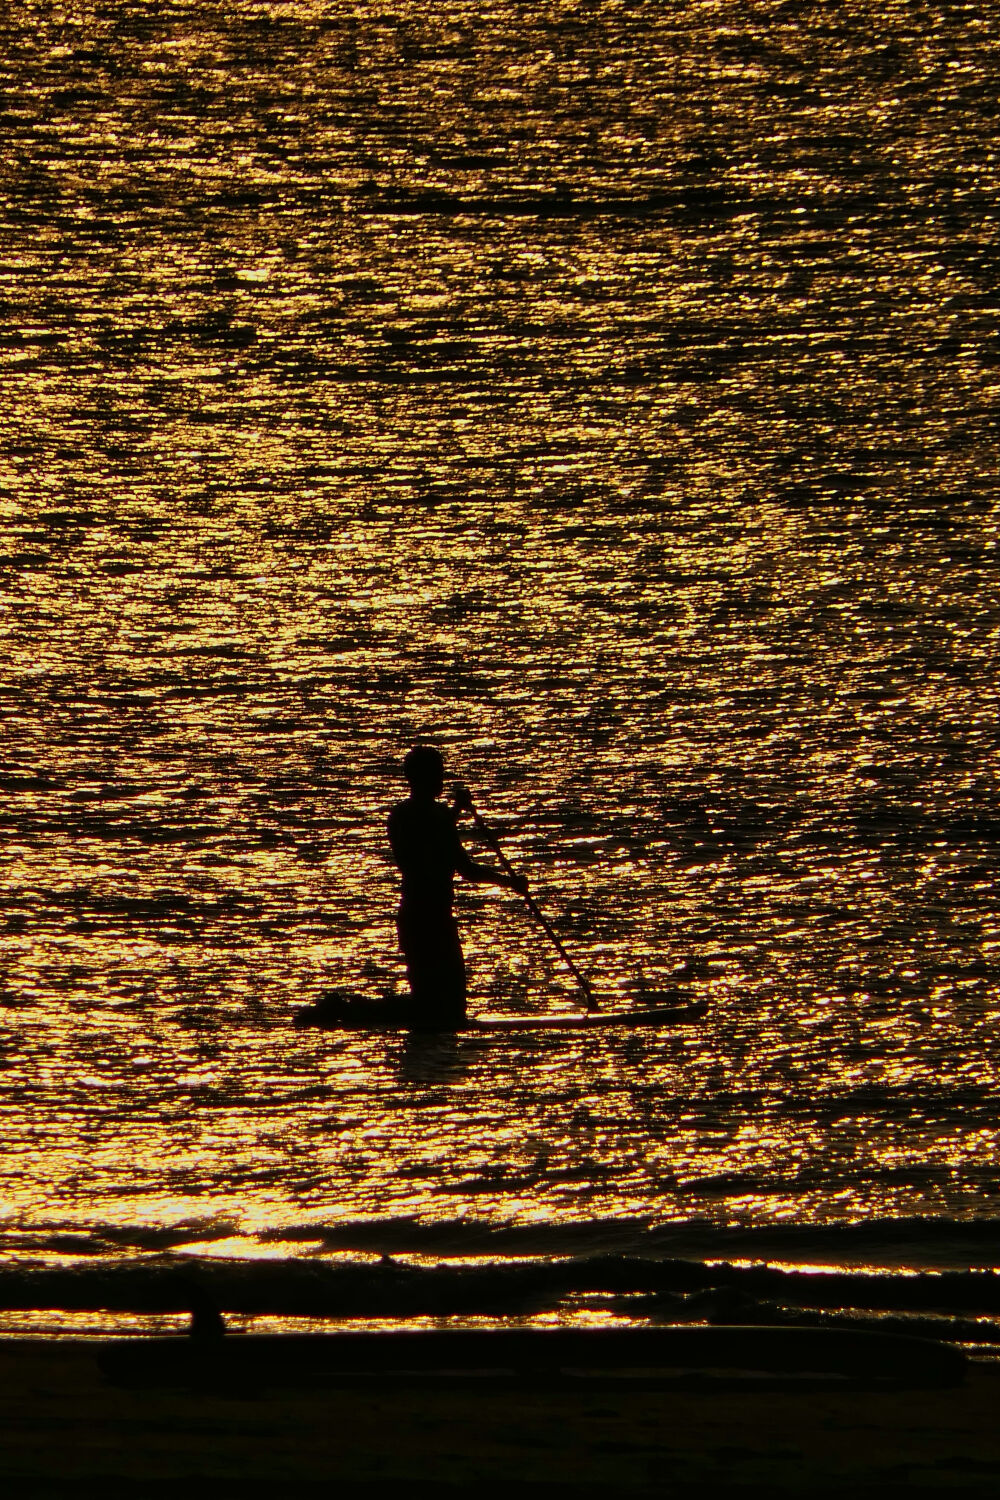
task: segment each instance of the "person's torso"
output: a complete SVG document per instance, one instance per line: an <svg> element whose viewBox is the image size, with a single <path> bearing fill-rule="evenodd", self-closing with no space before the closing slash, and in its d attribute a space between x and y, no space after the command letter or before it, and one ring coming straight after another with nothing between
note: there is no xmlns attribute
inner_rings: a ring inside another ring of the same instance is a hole
<svg viewBox="0 0 1000 1500"><path fill-rule="evenodd" d="M393 854L402 874L402 902L403 906L450 910L453 900L453 881L458 851L458 840L452 812L438 801L417 802L411 799L396 805L389 818L389 835Z"/></svg>

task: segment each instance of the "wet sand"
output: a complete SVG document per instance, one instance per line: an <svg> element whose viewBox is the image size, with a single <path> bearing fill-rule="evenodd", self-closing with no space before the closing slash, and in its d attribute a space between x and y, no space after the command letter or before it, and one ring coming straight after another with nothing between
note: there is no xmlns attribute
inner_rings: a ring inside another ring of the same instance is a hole
<svg viewBox="0 0 1000 1500"><path fill-rule="evenodd" d="M808 1388L524 1390L439 1387L248 1389L224 1394L187 1389L119 1389L105 1381L96 1363L96 1343L13 1338L0 1343L0 1481L14 1495L123 1494L210 1493L214 1496L491 1493L685 1495L719 1488L761 1494L953 1491L993 1493L1000 1482L1000 1366L973 1366L964 1386L943 1390L817 1390Z"/></svg>

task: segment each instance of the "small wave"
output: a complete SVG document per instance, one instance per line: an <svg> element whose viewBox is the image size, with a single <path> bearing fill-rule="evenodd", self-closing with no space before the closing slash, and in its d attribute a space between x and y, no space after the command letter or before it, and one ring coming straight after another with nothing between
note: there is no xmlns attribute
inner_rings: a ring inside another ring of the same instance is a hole
<svg viewBox="0 0 1000 1500"><path fill-rule="evenodd" d="M795 1223L723 1228L704 1219L662 1224L648 1216L560 1222L544 1221L520 1225L452 1220L433 1222L407 1217L361 1220L333 1225L314 1224L276 1229L264 1234L283 1241L320 1239L328 1250L370 1250L378 1253L453 1256L596 1256L604 1254L720 1260L781 1261L851 1267L873 1266L915 1270L1000 1268L1000 1224L994 1219L958 1220L945 1218L887 1217L847 1223Z"/></svg>
<svg viewBox="0 0 1000 1500"><path fill-rule="evenodd" d="M206 1218L165 1225L53 1225L31 1231L0 1231L0 1260L37 1255L107 1257L110 1263L134 1253L146 1256L171 1252L181 1247L190 1255L224 1242L244 1241L254 1257L271 1247L310 1246L304 1254L358 1253L432 1260L466 1261L570 1258L589 1261L618 1257L653 1263L661 1261L780 1263L788 1267L807 1266L895 1272L1000 1271L1000 1223L992 1218L962 1220L924 1217L885 1217L845 1223L791 1223L722 1227L704 1218L664 1223L644 1215L563 1221L534 1221L524 1224L454 1218L430 1221L414 1215L281 1225L251 1233L233 1220Z"/></svg>
<svg viewBox="0 0 1000 1500"><path fill-rule="evenodd" d="M566 191L547 191L505 195L463 195L440 191L407 191L359 194L350 201L355 210L372 215L408 215L571 218L586 219L598 217L643 218L670 212L688 214L716 214L738 206L740 201L722 189L691 188L660 191L642 194L582 195Z"/></svg>
<svg viewBox="0 0 1000 1500"><path fill-rule="evenodd" d="M380 1259L316 1254L266 1259L191 1254L146 1255L96 1263L91 1258L60 1266L12 1265L0 1269L0 1309L95 1309L171 1313L209 1305L229 1313L345 1318L563 1315L582 1305L655 1321L774 1321L803 1315L883 1315L991 1319L1000 1318L1000 1275L993 1271L840 1270L677 1257L634 1256L614 1253L458 1261L403 1261L384 1254ZM997 1327L991 1322L982 1337L1000 1343ZM963 1325L963 1339L976 1337Z"/></svg>

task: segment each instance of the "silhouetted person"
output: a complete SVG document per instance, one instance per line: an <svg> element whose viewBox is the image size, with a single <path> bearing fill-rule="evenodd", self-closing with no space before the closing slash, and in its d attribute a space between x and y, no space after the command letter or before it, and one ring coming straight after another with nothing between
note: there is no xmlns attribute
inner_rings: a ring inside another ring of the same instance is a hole
<svg viewBox="0 0 1000 1500"><path fill-rule="evenodd" d="M473 862L462 846L456 826L457 817L472 806L466 789L458 787L453 809L440 801L444 780L444 759L435 748L417 746L404 757L403 769L410 787L410 798L394 807L387 824L393 854L402 874L402 896L397 918L397 929L411 991L413 1025L430 1029L450 1029L462 1026L466 1018L466 971L458 929L453 914L453 882L456 872L469 880L509 888L525 895L528 883L521 876L510 877Z"/></svg>
<svg viewBox="0 0 1000 1500"><path fill-rule="evenodd" d="M226 1335L226 1326L222 1315L214 1299L206 1289L196 1282L189 1283L183 1282L181 1288L191 1312L191 1318L188 1333L191 1338L202 1343L216 1342Z"/></svg>

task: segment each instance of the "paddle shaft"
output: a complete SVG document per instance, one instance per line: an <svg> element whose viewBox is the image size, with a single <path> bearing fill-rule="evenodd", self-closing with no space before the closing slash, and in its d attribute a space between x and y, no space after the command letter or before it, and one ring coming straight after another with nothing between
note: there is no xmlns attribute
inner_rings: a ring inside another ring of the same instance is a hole
<svg viewBox="0 0 1000 1500"><path fill-rule="evenodd" d="M587 1011L596 1011L598 1007L589 984L570 957L558 936L530 893L525 892L523 897L529 910L548 936L579 985L584 997ZM469 806L476 826L489 843L499 861L502 868L508 876L514 878L515 873L495 834L470 800Z"/></svg>

